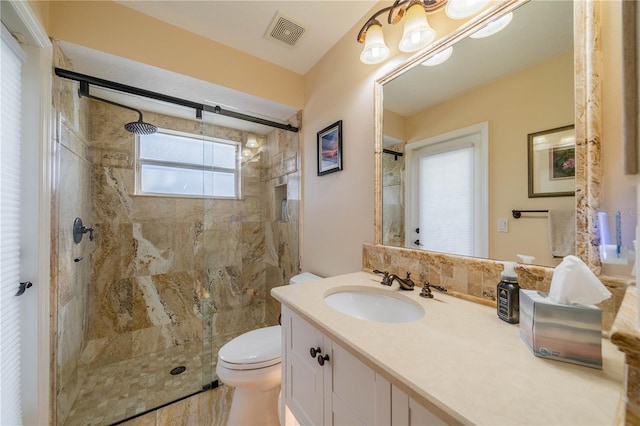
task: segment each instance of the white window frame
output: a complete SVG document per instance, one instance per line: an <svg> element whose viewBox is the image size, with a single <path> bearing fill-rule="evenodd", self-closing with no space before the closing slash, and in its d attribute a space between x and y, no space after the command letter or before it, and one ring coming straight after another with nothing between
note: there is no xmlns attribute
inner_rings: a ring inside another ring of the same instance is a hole
<svg viewBox="0 0 640 426"><path fill-rule="evenodd" d="M418 222L417 203L418 189L418 168L415 164L418 156L417 151L425 147L440 144L444 147L448 141L456 140L466 136L479 135L478 142L473 144L474 150L474 204L475 208L474 233L474 251L473 256L480 257L488 257L489 251L489 239L488 220L489 216L488 197L488 172L489 166L488 161L489 127L488 121L476 124L405 145L406 171L405 247L420 248L414 244L415 230Z"/></svg>
<svg viewBox="0 0 640 426"><path fill-rule="evenodd" d="M233 169L229 168L215 167L193 164L160 160L149 160L140 158L140 136L136 134L135 143L135 195L162 197L187 198L197 198L218 199L237 200L241 199L241 143L234 141L194 134L190 133L158 128L157 133L189 138L201 141L218 144L233 145L236 151L235 158L235 166ZM149 165L155 165L178 169L187 169L207 171L232 173L234 176L234 186L235 196L206 195L202 194L193 195L191 194L148 192L142 191L142 166L146 164Z"/></svg>

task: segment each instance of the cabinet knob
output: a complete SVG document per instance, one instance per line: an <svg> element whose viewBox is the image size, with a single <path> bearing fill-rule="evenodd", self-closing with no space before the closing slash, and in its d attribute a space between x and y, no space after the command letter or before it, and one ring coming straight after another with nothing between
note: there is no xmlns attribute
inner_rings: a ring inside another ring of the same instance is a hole
<svg viewBox="0 0 640 426"><path fill-rule="evenodd" d="M310 355L312 358L316 358L316 356L318 356L322 352L320 347L315 348L311 347L313 348L310 348Z"/></svg>
<svg viewBox="0 0 640 426"><path fill-rule="evenodd" d="M325 354L324 356L320 355L317 356L317 360L320 365L323 366L325 363L325 361L329 361L329 355Z"/></svg>

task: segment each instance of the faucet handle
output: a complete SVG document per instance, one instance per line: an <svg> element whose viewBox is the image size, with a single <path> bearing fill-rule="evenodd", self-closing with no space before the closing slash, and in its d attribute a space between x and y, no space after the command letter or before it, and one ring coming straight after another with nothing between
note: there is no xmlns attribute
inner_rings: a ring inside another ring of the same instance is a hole
<svg viewBox="0 0 640 426"><path fill-rule="evenodd" d="M429 286L441 292L447 292L447 289L445 287L441 286L433 285L431 285Z"/></svg>
<svg viewBox="0 0 640 426"><path fill-rule="evenodd" d="M373 271L374 273L383 275L383 277L381 283L383 285L391 286L392 282L391 281L389 272L385 271L381 271L376 269L376 270Z"/></svg>
<svg viewBox="0 0 640 426"><path fill-rule="evenodd" d="M427 281L426 281L423 286L422 290L420 294L421 297L429 298L433 298L433 294L432 293L431 288L435 289L441 292L447 292L447 289L444 287L436 285L432 285Z"/></svg>
<svg viewBox="0 0 640 426"><path fill-rule="evenodd" d="M420 294L418 295L425 298L432 298L434 297L432 293L429 285L425 285L422 289Z"/></svg>

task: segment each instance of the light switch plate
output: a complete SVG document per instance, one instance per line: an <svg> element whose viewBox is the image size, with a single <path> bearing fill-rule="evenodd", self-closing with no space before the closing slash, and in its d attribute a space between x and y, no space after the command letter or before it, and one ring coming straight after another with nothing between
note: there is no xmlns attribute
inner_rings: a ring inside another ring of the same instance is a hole
<svg viewBox="0 0 640 426"><path fill-rule="evenodd" d="M508 232L508 219L506 218L498 218L498 224L497 228L498 232L504 232L504 233Z"/></svg>

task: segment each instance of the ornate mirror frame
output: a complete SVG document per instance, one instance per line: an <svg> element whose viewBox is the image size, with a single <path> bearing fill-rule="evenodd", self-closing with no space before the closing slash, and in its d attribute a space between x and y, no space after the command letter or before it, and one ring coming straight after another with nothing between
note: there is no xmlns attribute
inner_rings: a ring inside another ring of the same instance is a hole
<svg viewBox="0 0 640 426"><path fill-rule="evenodd" d="M598 251L599 241L596 216L599 205L601 178L601 163L600 159L601 145L601 85L600 81L601 59L600 28L600 5L598 0L574 1L574 61L576 156L576 255L580 258L599 276L601 269L601 262ZM429 56L450 46L463 39L495 18L524 4L528 0L507 0L473 18L451 33L440 39L426 51L413 57L407 62L376 81L374 85L375 143L374 159L375 169L374 244L382 245L382 160L383 138L383 85L424 60Z"/></svg>

